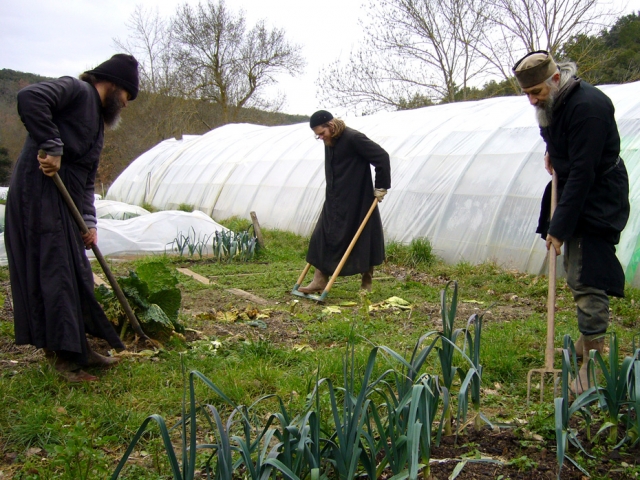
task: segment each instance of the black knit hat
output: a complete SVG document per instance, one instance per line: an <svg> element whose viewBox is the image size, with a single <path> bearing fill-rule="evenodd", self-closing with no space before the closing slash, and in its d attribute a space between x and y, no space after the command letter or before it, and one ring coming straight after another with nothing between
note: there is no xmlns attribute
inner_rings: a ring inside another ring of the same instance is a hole
<svg viewBox="0 0 640 480"><path fill-rule="evenodd" d="M334 118L330 112L323 110L319 110L314 113L310 118L310 128L314 128L318 126L322 125L328 122Z"/></svg>
<svg viewBox="0 0 640 480"><path fill-rule="evenodd" d="M108 60L104 62L92 70L85 72L94 76L98 79L109 81L127 91L131 96L130 100L134 100L137 96L139 87L138 64L137 60L131 55L125 54L115 54Z"/></svg>

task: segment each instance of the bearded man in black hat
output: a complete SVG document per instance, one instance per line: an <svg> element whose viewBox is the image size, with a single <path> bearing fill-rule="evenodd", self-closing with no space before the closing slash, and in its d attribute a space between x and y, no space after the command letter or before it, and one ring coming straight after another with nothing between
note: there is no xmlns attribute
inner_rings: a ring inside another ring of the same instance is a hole
<svg viewBox="0 0 640 480"><path fill-rule="evenodd" d="M514 66L513 71L524 93L535 108L541 134L546 144L545 167L550 174L556 173L558 180L558 200L556 210L550 220L550 185L544 193L538 231L546 241L548 249L554 247L558 256L564 244L564 266L577 308L578 325L581 335L575 345L577 354L584 359L578 376L570 386L577 395L588 387L587 368L589 351L593 349L602 352L604 337L609 321L609 295L623 297L625 279L623 270L615 254L615 247L628 220L630 207L628 197L629 189L627 171L620 155L620 140L611 100L600 90L576 77L577 67L571 62L557 64L545 50L527 54Z"/></svg>
<svg viewBox="0 0 640 480"><path fill-rule="evenodd" d="M85 333L105 339L114 348L123 349L123 344L95 298L92 270L84 250L97 243L97 222L94 201L94 183L103 142L104 126L113 127L117 124L121 110L138 95L138 62L131 55L117 54L94 69L82 74L79 79L65 77L28 86L18 93L18 111L28 133L23 149L14 167L7 199L5 238L14 306L15 344L29 344L44 349L46 358L63 377L72 382L91 381L98 378L84 371L83 367L109 367L117 361L90 350ZM57 171L89 228L89 233L83 236L51 178ZM39 158L39 150L46 152L46 158Z"/></svg>
<svg viewBox="0 0 640 480"><path fill-rule="evenodd" d="M333 273L376 197L381 202L390 186L390 161L388 153L381 147L361 133L346 126L344 122L323 109L311 115L310 126L317 138L324 141L325 149L326 196L322 211L311 238L306 261L315 267L314 278L308 286L299 288L299 292L308 293L321 292L327 285L329 276ZM385 257L382 224L378 208L376 207L341 271L340 276L362 274L361 288L371 291L374 266L382 264ZM371 176L370 165L375 167L375 189Z"/></svg>

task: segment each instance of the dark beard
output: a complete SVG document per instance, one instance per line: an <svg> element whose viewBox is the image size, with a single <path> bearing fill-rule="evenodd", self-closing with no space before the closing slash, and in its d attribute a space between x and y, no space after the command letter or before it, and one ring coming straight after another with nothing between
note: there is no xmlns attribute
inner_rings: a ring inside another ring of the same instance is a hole
<svg viewBox="0 0 640 480"><path fill-rule="evenodd" d="M116 129L121 119L120 115L121 111L124 106L121 101L121 93L122 89L118 87L115 87L106 95L102 112L105 125L111 129Z"/></svg>

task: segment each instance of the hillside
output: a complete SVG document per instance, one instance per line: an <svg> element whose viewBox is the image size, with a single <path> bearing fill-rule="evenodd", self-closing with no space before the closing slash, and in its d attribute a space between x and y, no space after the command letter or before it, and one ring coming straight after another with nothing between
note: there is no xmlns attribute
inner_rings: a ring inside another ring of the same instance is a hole
<svg viewBox="0 0 640 480"><path fill-rule="evenodd" d="M105 189L129 163L142 153L163 140L189 134L202 134L223 124L219 108L209 102L185 99L142 92L123 112L119 128L105 132L105 145L102 155L98 178L97 191L101 191L101 186ZM23 87L48 78L35 74L15 71L8 69L0 69L0 148L6 148L12 161L16 160L22 147L26 133L17 113L16 104L16 94ZM303 122L307 120L306 116L269 112L253 109L243 109L239 115L237 122L265 125L283 125Z"/></svg>

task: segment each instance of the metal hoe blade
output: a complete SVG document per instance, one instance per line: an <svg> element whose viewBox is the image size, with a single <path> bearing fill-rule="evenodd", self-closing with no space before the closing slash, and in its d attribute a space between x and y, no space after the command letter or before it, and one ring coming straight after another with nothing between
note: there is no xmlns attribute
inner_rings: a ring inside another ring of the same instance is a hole
<svg viewBox="0 0 640 480"><path fill-rule="evenodd" d="M311 266L308 262L293 288L291 294L320 302L324 302L326 299L330 290L342 269L355 245L360 235L364 229L368 221L379 202L377 198L374 198L372 205L367 213L338 265L321 295L306 294L298 290Z"/></svg>

